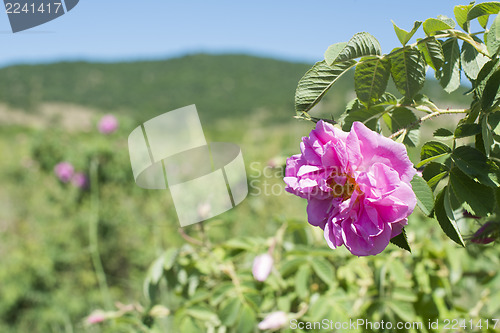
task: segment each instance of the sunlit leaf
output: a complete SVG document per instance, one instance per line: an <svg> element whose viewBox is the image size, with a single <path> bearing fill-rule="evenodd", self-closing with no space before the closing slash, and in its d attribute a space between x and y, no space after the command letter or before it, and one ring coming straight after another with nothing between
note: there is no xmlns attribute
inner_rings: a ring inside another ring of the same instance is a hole
<svg viewBox="0 0 500 333"><path fill-rule="evenodd" d="M365 59L356 66L354 79L355 89L357 96L360 101L369 105L374 104L382 95L385 92L390 74L390 63L389 59L376 57L372 59Z"/></svg>
<svg viewBox="0 0 500 333"><path fill-rule="evenodd" d="M421 25L423 23L420 21L415 21L413 27L410 32L400 28L391 20L392 23L397 36L402 45L405 46L415 33Z"/></svg>
<svg viewBox="0 0 500 333"><path fill-rule="evenodd" d="M366 56L372 56L381 55L382 51L379 43L375 37L366 32L361 32L356 34L344 45L341 43L334 44L327 49L325 53L325 61L328 66L336 63L343 62Z"/></svg>
<svg viewBox="0 0 500 333"><path fill-rule="evenodd" d="M305 112L307 112L319 102L324 95L338 79L356 64L356 61L351 60L329 66L323 61L317 63L300 79L295 95L295 106L297 114L300 115Z"/></svg>
<svg viewBox="0 0 500 333"><path fill-rule="evenodd" d="M457 225L456 222L449 219L444 206L444 198L447 187L444 187L438 194L436 198L434 210L435 211L435 215L442 229L449 238L461 246L465 247L464 242Z"/></svg>
<svg viewBox="0 0 500 333"><path fill-rule="evenodd" d="M423 86L425 79L425 61L418 49L406 47L390 56L391 64L391 75L399 92L404 95L408 99L412 99L419 91Z"/></svg>
<svg viewBox="0 0 500 333"><path fill-rule="evenodd" d="M417 47L422 53L424 57L426 62L429 66L435 70L437 70L441 68L444 62L444 57L442 48L440 43L434 38L430 39L418 39Z"/></svg>

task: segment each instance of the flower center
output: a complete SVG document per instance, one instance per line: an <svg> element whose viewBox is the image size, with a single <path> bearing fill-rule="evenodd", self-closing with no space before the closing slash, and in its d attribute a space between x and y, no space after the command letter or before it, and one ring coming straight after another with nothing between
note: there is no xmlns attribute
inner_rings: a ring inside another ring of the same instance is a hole
<svg viewBox="0 0 500 333"><path fill-rule="evenodd" d="M347 174L343 174L342 176L346 177L346 181L345 181L344 185L342 185L336 182L333 177L328 181L328 185L332 190L331 194L332 192L333 197L337 198L341 197L344 201L351 197L354 192L354 191L359 190L359 186L358 185L353 177Z"/></svg>

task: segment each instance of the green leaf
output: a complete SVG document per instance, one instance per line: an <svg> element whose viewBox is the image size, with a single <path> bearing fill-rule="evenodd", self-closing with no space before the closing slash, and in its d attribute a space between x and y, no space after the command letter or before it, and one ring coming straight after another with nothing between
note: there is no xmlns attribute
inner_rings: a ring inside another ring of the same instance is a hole
<svg viewBox="0 0 500 333"><path fill-rule="evenodd" d="M488 112L492 108L496 106L499 96L498 97L499 92L500 82L500 70L497 70L488 78L483 90L481 100L481 108L483 112Z"/></svg>
<svg viewBox="0 0 500 333"><path fill-rule="evenodd" d="M299 269L295 277L295 289L298 296L303 299L306 298L309 293L309 279L311 271L309 265L304 265L299 268Z"/></svg>
<svg viewBox="0 0 500 333"><path fill-rule="evenodd" d="M402 45L405 46L412 37L416 32L423 22L419 21L415 21L413 27L410 32L407 32L407 31L400 28L391 20L393 24L394 29L397 36Z"/></svg>
<svg viewBox="0 0 500 333"><path fill-rule="evenodd" d="M238 316L239 310L240 312L241 302L239 298L232 298L225 302L225 303L221 308L219 315L221 321L223 325L228 326L232 326L235 322Z"/></svg>
<svg viewBox="0 0 500 333"><path fill-rule="evenodd" d="M498 57L487 62L481 69L477 77L476 82L476 92L479 97L482 97L483 93L483 91L488 80L497 69L498 68L500 63L499 64Z"/></svg>
<svg viewBox="0 0 500 333"><path fill-rule="evenodd" d="M249 305L244 304L242 307L238 322L238 326L237 327L236 332L241 333L249 333L254 332L256 325L256 317L254 312Z"/></svg>
<svg viewBox="0 0 500 333"><path fill-rule="evenodd" d="M421 151L421 163L417 164L417 168L431 161L440 157L445 156L451 153L451 149L445 144L437 141L428 141L422 146Z"/></svg>
<svg viewBox="0 0 500 333"><path fill-rule="evenodd" d="M498 2L484 2L473 6L473 8L468 12L467 16L467 20L470 21L474 19L485 15L496 14L499 12L500 8L500 3ZM483 28L485 28L484 25Z"/></svg>
<svg viewBox="0 0 500 333"><path fill-rule="evenodd" d="M500 16L497 15L497 16L491 25L487 35L486 45L487 45L488 52L490 55L494 55L498 50L500 46Z"/></svg>
<svg viewBox="0 0 500 333"><path fill-rule="evenodd" d="M431 214L434 204L434 197L431 189L427 183L421 176L415 175L412 180L411 183L414 194L415 193L417 200L417 204L424 214L428 216Z"/></svg>
<svg viewBox="0 0 500 333"><path fill-rule="evenodd" d="M356 64L356 61L352 60L332 65L334 66L329 66L323 61L317 63L300 79L295 95L295 106L297 114L300 115L305 112L307 112L318 103L331 86L344 74Z"/></svg>
<svg viewBox="0 0 500 333"><path fill-rule="evenodd" d="M180 328L181 332L193 332L191 333L203 332L203 331L196 323L193 319L189 317L185 317L182 321L180 325Z"/></svg>
<svg viewBox="0 0 500 333"><path fill-rule="evenodd" d="M405 96L405 98L411 100L419 91L423 86L425 79L425 61L418 49L406 47L395 53L390 57L391 63L391 75L399 92Z"/></svg>
<svg viewBox="0 0 500 333"><path fill-rule="evenodd" d="M382 95L385 92L390 74L390 69L391 67L389 59L376 57L378 58L367 59L365 58L356 66L354 80L356 94L359 100L367 105L374 104Z"/></svg>
<svg viewBox="0 0 500 333"><path fill-rule="evenodd" d="M305 258L294 258L290 259L282 260L281 263L279 270L280 274L284 277L286 277L292 273L296 272L298 268L299 267L307 262Z"/></svg>
<svg viewBox="0 0 500 333"><path fill-rule="evenodd" d="M324 258L320 257L316 257L311 260L311 264L314 271L322 281L326 283L327 285L331 285L335 277L332 265L329 261Z"/></svg>
<svg viewBox="0 0 500 333"><path fill-rule="evenodd" d="M422 53L426 62L429 66L435 70L437 70L441 68L444 62L444 57L442 48L441 43L434 38L430 39L418 39L417 47Z"/></svg>
<svg viewBox="0 0 500 333"><path fill-rule="evenodd" d="M401 233L398 235L392 238L391 238L390 242L395 245L401 248L401 249L409 251L411 254L411 249L407 240L406 233L406 232L403 228Z"/></svg>
<svg viewBox="0 0 500 333"><path fill-rule="evenodd" d="M488 123L488 114L486 114L483 118L481 122L482 134L484 145L486 157L490 155L491 148L494 142L493 137L493 135Z"/></svg>
<svg viewBox="0 0 500 333"><path fill-rule="evenodd" d="M455 149L451 155L451 157L459 169L471 178L476 179L483 184L492 187L497 187L497 184L493 181L491 177L494 176L498 169L495 164L488 160L485 155L478 150L469 146L462 146Z"/></svg>
<svg viewBox="0 0 500 333"><path fill-rule="evenodd" d="M219 318L218 317L212 310L205 306L198 305L194 305L186 309L186 313L193 317L194 318L204 321L210 322L215 324L219 324L220 322Z"/></svg>
<svg viewBox="0 0 500 333"><path fill-rule="evenodd" d="M436 130L435 130L433 134L434 137L449 137L453 136L453 132L452 132L449 130L444 128L440 128Z"/></svg>
<svg viewBox="0 0 500 333"><path fill-rule="evenodd" d="M478 52L470 43L464 42L462 46L461 55L461 64L465 74L472 80L476 80L477 77L482 67L488 62L489 58ZM477 38L473 37L476 41L477 41Z"/></svg>
<svg viewBox="0 0 500 333"><path fill-rule="evenodd" d="M470 5L458 5L454 7L454 12L455 18L458 24L464 31L469 32L470 27L470 23L468 19L467 18L468 13L473 6L473 4L468 4Z"/></svg>
<svg viewBox="0 0 500 333"><path fill-rule="evenodd" d="M453 21L453 20L450 19L443 16L440 18L430 18L424 21L423 26L424 32L429 36L433 35L438 31L453 29L455 25Z"/></svg>
<svg viewBox="0 0 500 333"><path fill-rule="evenodd" d="M331 65L338 56L345 48L348 43L346 42L341 42L330 45L324 53L324 58L327 65Z"/></svg>
<svg viewBox="0 0 500 333"><path fill-rule="evenodd" d="M393 95L391 93L385 92L386 93L382 94L378 101L377 100L376 105L396 105L398 102L397 98Z"/></svg>
<svg viewBox="0 0 500 333"><path fill-rule="evenodd" d="M471 136L473 136L481 132L481 127L479 124L471 123L465 123L458 125L456 129L454 134L455 138L461 138Z"/></svg>
<svg viewBox="0 0 500 333"><path fill-rule="evenodd" d="M455 221L451 221L448 217L444 205L444 199L445 193L447 186L437 194L434 208L436 217L442 229L449 238L461 246L465 247L463 239L460 233L457 225Z"/></svg>
<svg viewBox="0 0 500 333"><path fill-rule="evenodd" d="M436 186L440 180L448 174L449 169L444 165L440 163L434 162L430 162L430 163L426 165L422 173L423 178L427 181L427 183L431 189L435 189Z"/></svg>
<svg viewBox="0 0 500 333"><path fill-rule="evenodd" d="M374 106L367 109L363 106L362 108L355 109L345 114L345 116L342 120L342 129L349 132L353 122L358 121L362 122L369 128L375 131L377 130L378 120L381 114L385 111L384 107L380 106Z"/></svg>
<svg viewBox="0 0 500 333"><path fill-rule="evenodd" d="M458 42L456 38L450 38L442 44L442 47L445 61L441 69L436 72L436 77L446 92L450 93L457 89L460 85L460 51Z"/></svg>
<svg viewBox="0 0 500 333"><path fill-rule="evenodd" d="M478 22L484 30L485 29L486 29L488 23L489 15L485 15L478 17Z"/></svg>
<svg viewBox="0 0 500 333"><path fill-rule="evenodd" d="M169 270L172 268L178 256L179 252L179 250L175 248L171 248L167 250L166 250L164 254L164 269L168 271Z"/></svg>
<svg viewBox="0 0 500 333"><path fill-rule="evenodd" d="M389 128L393 133L417 121L418 119L411 109L404 107L396 107L392 112L389 118L391 120L387 124Z"/></svg>
<svg viewBox="0 0 500 333"><path fill-rule="evenodd" d="M326 64L331 65L339 62L343 62L362 57L369 56L381 55L382 51L379 43L375 37L366 32L361 32L356 34L342 47L342 43L338 43L331 46L325 51L325 58Z"/></svg>
<svg viewBox="0 0 500 333"><path fill-rule="evenodd" d="M459 200L465 203L465 207L468 211L477 216L485 216L493 212L495 204L495 198L493 189L491 188L476 182L467 176L458 168L454 167L450 172L450 185L452 188L454 193Z"/></svg>

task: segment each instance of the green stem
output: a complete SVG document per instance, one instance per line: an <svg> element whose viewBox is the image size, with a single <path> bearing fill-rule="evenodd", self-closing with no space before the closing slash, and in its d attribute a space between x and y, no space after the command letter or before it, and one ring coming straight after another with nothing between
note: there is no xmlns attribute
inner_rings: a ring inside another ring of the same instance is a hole
<svg viewBox="0 0 500 333"><path fill-rule="evenodd" d="M100 256L98 245L98 233L99 211L99 195L98 172L98 162L96 159L92 159L90 165L90 172L91 218L89 224L89 234L90 252L100 291L103 302L107 310L112 310L112 299L108 287Z"/></svg>
<svg viewBox="0 0 500 333"><path fill-rule="evenodd" d="M446 110L440 110L429 114L424 116L416 121L401 129L389 136L388 138L392 139L397 137L412 128L420 124L425 121L438 116L446 114L460 114L469 112L469 109L450 109Z"/></svg>

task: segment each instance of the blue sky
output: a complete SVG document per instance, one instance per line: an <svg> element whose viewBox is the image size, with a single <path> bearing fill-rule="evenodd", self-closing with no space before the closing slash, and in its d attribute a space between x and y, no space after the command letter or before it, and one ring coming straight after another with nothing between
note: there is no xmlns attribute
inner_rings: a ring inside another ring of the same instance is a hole
<svg viewBox="0 0 500 333"><path fill-rule="evenodd" d="M6 13L0 13L0 37L3 46L0 55L0 66L18 63L33 63L66 60L117 61L125 60L166 58L194 52L233 53L247 53L297 61L313 62L321 59L324 51L330 44L348 40L355 32L368 31L379 40L385 53L399 45L392 26L391 18L402 28L409 30L415 20L421 20L441 14L453 17L453 5L469 3L450 0L397 1L393 0L305 1L233 1L99 0L80 0L79 4L71 11L58 19L24 32L12 34Z"/></svg>

